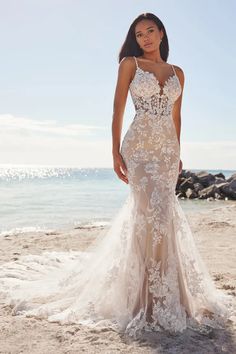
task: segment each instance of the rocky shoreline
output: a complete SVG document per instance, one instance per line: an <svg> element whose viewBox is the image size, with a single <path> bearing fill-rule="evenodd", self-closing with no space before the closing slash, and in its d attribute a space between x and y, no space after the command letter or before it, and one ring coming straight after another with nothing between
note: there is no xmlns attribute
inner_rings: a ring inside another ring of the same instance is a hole
<svg viewBox="0 0 236 354"><path fill-rule="evenodd" d="M229 200L236 200L236 173L232 174L232 176L226 178L223 173L212 174L207 172L203 170L199 172L195 173L189 170L183 170L179 176L176 186L176 194L178 198L185 199L185 198L192 199L201 199L214 200L218 199Z"/></svg>

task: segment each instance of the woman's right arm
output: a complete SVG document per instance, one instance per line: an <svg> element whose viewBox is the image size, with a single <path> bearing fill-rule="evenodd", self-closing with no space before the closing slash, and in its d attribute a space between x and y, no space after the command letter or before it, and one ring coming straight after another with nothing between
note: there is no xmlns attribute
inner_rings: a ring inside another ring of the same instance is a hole
<svg viewBox="0 0 236 354"><path fill-rule="evenodd" d="M124 162L120 153L120 141L122 129L123 119L128 92L130 83L132 79L133 65L134 65L133 61L131 57L123 58L119 65L117 82L115 92L113 105L112 128L112 151L113 157L114 169L119 178L128 184L128 180L125 174L127 170ZM122 173L121 168L123 171Z"/></svg>

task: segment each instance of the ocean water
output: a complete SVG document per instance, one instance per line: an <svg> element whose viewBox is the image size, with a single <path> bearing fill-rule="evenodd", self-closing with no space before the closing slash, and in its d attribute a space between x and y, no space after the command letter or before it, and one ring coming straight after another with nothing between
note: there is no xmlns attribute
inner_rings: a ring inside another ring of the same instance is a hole
<svg viewBox="0 0 236 354"><path fill-rule="evenodd" d="M128 196L129 186L119 180L112 168L86 168L38 166L0 166L0 234L2 235L27 231L36 231L74 228L77 226L89 226L109 224ZM186 213L200 210L213 208L220 205L224 205L236 202L234 201L180 200L180 204ZM228 170L206 170L213 174L221 172L227 177L231 176L236 171ZM192 169L193 172L200 171Z"/></svg>

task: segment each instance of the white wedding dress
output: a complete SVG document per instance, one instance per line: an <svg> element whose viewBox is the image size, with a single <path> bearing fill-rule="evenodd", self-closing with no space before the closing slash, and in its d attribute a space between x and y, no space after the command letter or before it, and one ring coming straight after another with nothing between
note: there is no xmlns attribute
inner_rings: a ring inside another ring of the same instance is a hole
<svg viewBox="0 0 236 354"><path fill-rule="evenodd" d="M173 66L173 72L162 86L154 74L139 68L138 61L134 56L136 64L136 73L130 85L130 90L136 111L135 116L124 137L121 147L121 153L127 167L130 190L128 197L105 233L101 233L94 243L84 252L46 252L40 255L21 256L17 261L5 263L0 266L0 300L12 306L14 315L31 316L47 319L52 322L69 323L79 323L91 327L109 327L137 338L143 331L160 331L181 332L189 327L201 330L202 326L221 327L230 317L234 310L230 296L225 294L216 288L199 254L186 218L175 194L179 168L180 150L172 114L173 104L181 93L181 86Z"/></svg>

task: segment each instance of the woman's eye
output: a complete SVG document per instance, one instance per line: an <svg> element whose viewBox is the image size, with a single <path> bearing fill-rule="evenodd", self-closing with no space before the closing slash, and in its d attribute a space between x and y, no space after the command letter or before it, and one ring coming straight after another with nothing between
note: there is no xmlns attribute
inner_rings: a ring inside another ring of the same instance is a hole
<svg viewBox="0 0 236 354"><path fill-rule="evenodd" d="M143 35L141 34L137 34L137 38L141 37ZM155 30L151 29L147 32L153 32Z"/></svg>

